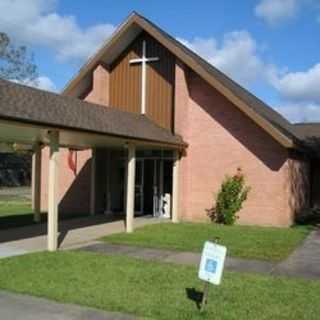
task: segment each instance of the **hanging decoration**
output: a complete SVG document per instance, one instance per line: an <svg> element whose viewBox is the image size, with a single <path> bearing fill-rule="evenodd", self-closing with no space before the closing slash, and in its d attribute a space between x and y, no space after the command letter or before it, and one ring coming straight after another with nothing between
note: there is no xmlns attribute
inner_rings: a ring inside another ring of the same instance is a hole
<svg viewBox="0 0 320 320"><path fill-rule="evenodd" d="M70 169L74 174L75 176L77 173L77 151L72 149L69 149L68 161L68 165Z"/></svg>

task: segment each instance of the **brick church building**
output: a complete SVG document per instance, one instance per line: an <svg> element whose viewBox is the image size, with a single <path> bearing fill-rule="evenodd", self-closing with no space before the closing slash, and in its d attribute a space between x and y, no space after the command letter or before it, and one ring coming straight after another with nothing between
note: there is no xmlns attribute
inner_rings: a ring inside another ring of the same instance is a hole
<svg viewBox="0 0 320 320"><path fill-rule="evenodd" d="M133 13L123 22L112 36L80 70L59 95L1 81L0 90L2 102L6 99L7 108L1 108L0 117L6 120L7 129L0 132L8 136L10 121L28 124L30 139L36 147L34 167L38 174L34 185L40 196L41 209L55 213L60 212L102 214L117 216L126 215L130 226L134 215L150 215L188 221L208 221L207 210L214 204L214 196L220 187L225 175L233 175L240 166L252 191L239 215L239 223L260 225L289 226L303 208L312 206L317 201L316 182L310 178L316 176L315 158L306 146L306 140L317 137L320 132L317 124L293 125L274 110L154 24L140 15Z"/></svg>

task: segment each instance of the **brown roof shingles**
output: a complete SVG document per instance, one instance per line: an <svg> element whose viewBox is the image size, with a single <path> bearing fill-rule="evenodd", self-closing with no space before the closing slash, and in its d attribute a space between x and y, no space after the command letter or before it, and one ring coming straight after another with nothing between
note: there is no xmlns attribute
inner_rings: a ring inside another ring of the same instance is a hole
<svg viewBox="0 0 320 320"><path fill-rule="evenodd" d="M113 108L99 105L83 101L76 98L61 95L37 89L0 79L0 118L8 120L13 120L68 129L85 131L122 137L181 146L186 146L181 137L174 135L169 131L158 126L145 116L138 114L126 112Z"/></svg>
<svg viewBox="0 0 320 320"><path fill-rule="evenodd" d="M314 156L318 158L320 158L320 123L297 123L295 124L294 125L295 131L307 152L312 156Z"/></svg>
<svg viewBox="0 0 320 320"><path fill-rule="evenodd" d="M296 123L295 125L294 123L294 128L297 135L300 139L304 141L309 139L314 138L320 139L320 123Z"/></svg>

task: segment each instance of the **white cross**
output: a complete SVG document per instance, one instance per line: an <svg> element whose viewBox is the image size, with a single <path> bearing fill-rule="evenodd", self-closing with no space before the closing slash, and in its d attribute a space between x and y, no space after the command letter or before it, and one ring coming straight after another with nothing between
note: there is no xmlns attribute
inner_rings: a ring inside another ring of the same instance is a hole
<svg viewBox="0 0 320 320"><path fill-rule="evenodd" d="M159 61L159 57L155 57L147 58L146 55L146 42L147 41L143 40L142 45L142 58L134 59L132 59L128 62L131 64L141 63L142 65L142 70L141 75L142 73L141 86L141 113L144 114L146 113L146 84L147 68L147 64L148 62L152 62Z"/></svg>

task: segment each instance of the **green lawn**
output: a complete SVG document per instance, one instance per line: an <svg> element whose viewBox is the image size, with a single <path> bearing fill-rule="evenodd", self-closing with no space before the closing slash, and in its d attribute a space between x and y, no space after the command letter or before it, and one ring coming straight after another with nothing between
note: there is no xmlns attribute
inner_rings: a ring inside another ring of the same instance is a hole
<svg viewBox="0 0 320 320"><path fill-rule="evenodd" d="M0 230L2 230L19 227L35 224L31 201L19 195L15 196L9 195L0 195ZM63 220L68 219L78 218L88 216L88 214L79 214L63 213L59 215L59 219ZM44 222L47 220L47 213L42 211L41 216L41 221Z"/></svg>
<svg viewBox="0 0 320 320"><path fill-rule="evenodd" d="M203 286L202 282L197 279L197 268L150 262L126 257L98 255L94 253L65 251L54 253L40 253L0 260L0 288L7 290L44 297L66 303L73 303L111 311L117 311L137 315L146 319L183 320L192 319L255 319L300 319L319 319L320 309L318 298L320 294L320 281L312 281L278 278L267 276L231 273L225 273L221 287L210 287L209 302L206 313L200 316L196 304Z"/></svg>
<svg viewBox="0 0 320 320"><path fill-rule="evenodd" d="M304 226L284 229L267 227L245 226L227 226L214 224L186 223L177 224L166 223L150 225L137 229L134 233L130 234L125 233L108 236L102 239L105 241L117 244L123 244L147 247L172 249L175 250L201 252L204 241L212 239L215 237L220 237L220 243L228 247L228 256L256 259L278 261L287 257L305 238L310 231L310 227Z"/></svg>
<svg viewBox="0 0 320 320"><path fill-rule="evenodd" d="M13 199L15 200L6 201L0 200L0 217L18 215L31 214L32 212L31 201L23 200L25 201L21 200L17 199L18 200Z"/></svg>
<svg viewBox="0 0 320 320"><path fill-rule="evenodd" d="M33 212L32 208L31 201L20 197L4 196L0 196L0 230L32 224L33 222Z"/></svg>

